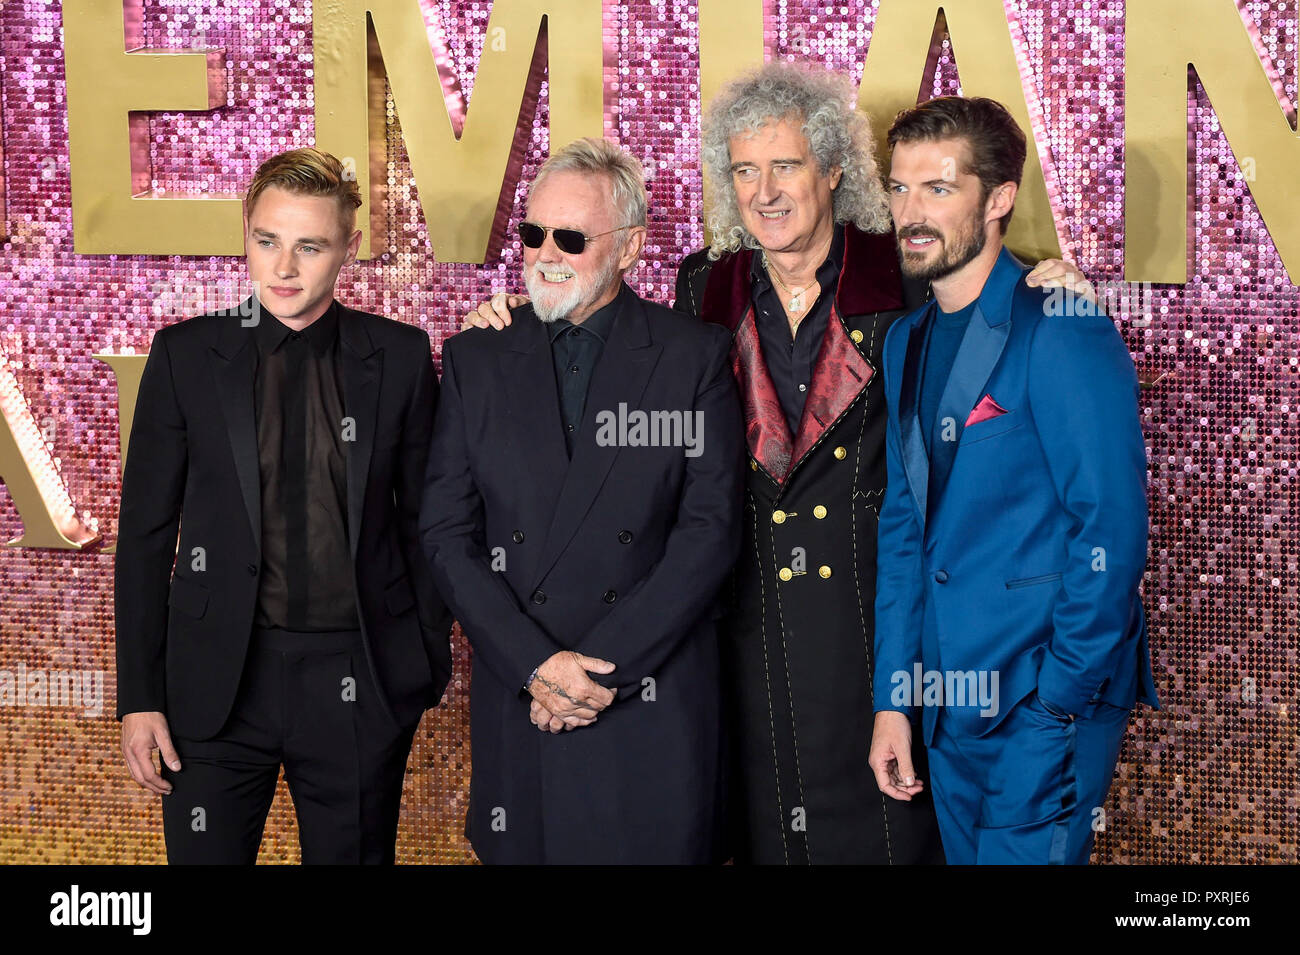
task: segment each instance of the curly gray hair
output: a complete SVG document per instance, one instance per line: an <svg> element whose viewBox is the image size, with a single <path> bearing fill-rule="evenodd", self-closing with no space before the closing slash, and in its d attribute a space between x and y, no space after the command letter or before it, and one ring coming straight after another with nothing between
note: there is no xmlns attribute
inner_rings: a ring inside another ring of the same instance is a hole
<svg viewBox="0 0 1300 955"><path fill-rule="evenodd" d="M775 61L742 76L725 86L709 106L702 124L701 154L706 174L706 222L713 238L708 257L715 259L744 247L758 249L759 243L743 224L730 169L729 141L735 136L753 133L765 124L792 116L802 120L802 128L822 175L838 165L843 175L832 195L833 218L837 222L850 222L866 232L887 232L892 226L888 202L880 177L869 120L855 108L853 87L847 77L828 71Z"/></svg>

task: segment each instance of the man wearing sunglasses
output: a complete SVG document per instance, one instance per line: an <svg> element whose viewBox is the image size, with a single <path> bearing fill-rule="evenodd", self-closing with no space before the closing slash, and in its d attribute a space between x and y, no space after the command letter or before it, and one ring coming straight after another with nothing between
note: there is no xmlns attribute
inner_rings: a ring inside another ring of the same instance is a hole
<svg viewBox="0 0 1300 955"><path fill-rule="evenodd" d="M773 62L725 86L701 122L701 158L708 171L705 209L714 245L684 258L678 272L676 307L733 335L733 368L743 395L748 452L744 540L722 626L722 661L731 773L727 787L731 852L737 864L912 864L944 861L930 794L905 802L883 799L868 761L873 730L872 651L877 515L885 485L885 408L880 381L881 347L889 325L927 297L926 283L903 280L867 119L855 109L856 93L846 76ZM521 299L498 295L466 321L505 328ZM1049 260L1027 282L1073 283L1075 270Z"/></svg>
<svg viewBox="0 0 1300 955"><path fill-rule="evenodd" d="M436 580L473 647L471 718L473 764L467 834L480 858L487 863L700 863L719 860L721 738L718 645L719 590L739 551L744 433L725 330L640 299L622 280L644 248L647 201L639 163L609 142L586 138L552 154L533 184L521 232L525 281L531 299L504 333L470 329L444 343L442 382L421 515L421 535Z"/></svg>

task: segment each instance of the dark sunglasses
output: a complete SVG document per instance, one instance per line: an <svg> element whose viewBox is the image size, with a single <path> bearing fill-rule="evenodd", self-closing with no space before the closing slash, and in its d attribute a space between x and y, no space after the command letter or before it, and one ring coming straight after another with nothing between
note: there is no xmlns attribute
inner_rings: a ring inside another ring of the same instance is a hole
<svg viewBox="0 0 1300 955"><path fill-rule="evenodd" d="M563 252L574 255L580 254L585 250L586 242L599 237L632 228L632 226L623 226L607 232L589 236L573 229L544 227L531 222L521 221L518 226L518 231L523 243L526 247L535 249L541 247L548 232L552 234L556 245Z"/></svg>

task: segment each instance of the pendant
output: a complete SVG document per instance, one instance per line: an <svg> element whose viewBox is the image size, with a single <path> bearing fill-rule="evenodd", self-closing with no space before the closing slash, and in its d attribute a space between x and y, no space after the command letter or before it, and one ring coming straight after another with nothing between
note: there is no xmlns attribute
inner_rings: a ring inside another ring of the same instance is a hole
<svg viewBox="0 0 1300 955"><path fill-rule="evenodd" d="M803 295L805 290L801 289L793 293L788 304L790 311L795 312L803 311L804 307L803 300Z"/></svg>

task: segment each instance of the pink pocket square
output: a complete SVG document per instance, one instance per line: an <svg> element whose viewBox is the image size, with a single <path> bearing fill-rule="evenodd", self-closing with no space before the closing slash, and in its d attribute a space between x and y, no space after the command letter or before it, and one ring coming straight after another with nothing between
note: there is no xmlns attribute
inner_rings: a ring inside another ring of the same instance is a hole
<svg viewBox="0 0 1300 955"><path fill-rule="evenodd" d="M990 394L986 394L971 412L963 427L968 427L1007 413L1007 410L1003 408L994 400Z"/></svg>

